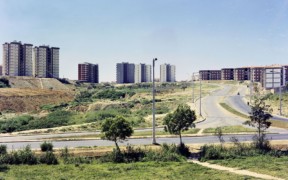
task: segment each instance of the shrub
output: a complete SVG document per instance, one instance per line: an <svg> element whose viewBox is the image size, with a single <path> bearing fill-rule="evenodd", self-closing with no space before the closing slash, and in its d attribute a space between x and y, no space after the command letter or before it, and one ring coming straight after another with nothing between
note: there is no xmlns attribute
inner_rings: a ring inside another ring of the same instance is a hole
<svg viewBox="0 0 288 180"><path fill-rule="evenodd" d="M9 82L9 80L5 78L1 77L3 78L0 78L0 88L6 88L10 87Z"/></svg>
<svg viewBox="0 0 288 180"><path fill-rule="evenodd" d="M44 141L40 146L42 152L53 151L53 144L50 142L48 142Z"/></svg>
<svg viewBox="0 0 288 180"><path fill-rule="evenodd" d="M58 161L56 157L53 153L54 152L48 151L46 152L40 156L40 160L39 158L40 163L41 163L49 165L53 165L58 164Z"/></svg>
<svg viewBox="0 0 288 180"><path fill-rule="evenodd" d="M37 158L33 152L32 152L30 147L28 144L26 147L20 150L16 151L12 151L11 153L2 155L0 157L0 163L3 164L26 164L30 165L37 164L38 162Z"/></svg>
<svg viewBox="0 0 288 180"><path fill-rule="evenodd" d="M0 155L4 155L7 154L7 146L2 144L1 146L0 144Z"/></svg>

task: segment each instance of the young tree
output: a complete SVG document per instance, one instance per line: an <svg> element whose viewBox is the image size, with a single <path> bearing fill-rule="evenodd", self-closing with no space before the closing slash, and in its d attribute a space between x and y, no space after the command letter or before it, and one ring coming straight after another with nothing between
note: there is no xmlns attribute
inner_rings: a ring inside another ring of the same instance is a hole
<svg viewBox="0 0 288 180"><path fill-rule="evenodd" d="M104 139L112 141L114 141L116 146L118 152L119 151L120 153L120 149L118 145L118 142L120 142L123 140L127 139L127 137L129 137L133 134L133 130L132 127L129 122L124 119L123 117L117 116L117 117L112 119L110 118L106 119L103 123L101 128L102 136L101 138Z"/></svg>
<svg viewBox="0 0 288 180"><path fill-rule="evenodd" d="M269 105L268 107L265 103L265 97L263 98L264 97L260 98L255 98L253 103L251 106L251 110L249 118L250 118L250 121L247 121L243 124L247 124L253 127L256 127L257 129L257 134L255 138L256 143L256 147L262 149L266 147L265 144L266 140L265 139L265 133L264 135L265 130L269 128L271 124L272 123L268 121L272 116L269 112Z"/></svg>
<svg viewBox="0 0 288 180"><path fill-rule="evenodd" d="M195 112L191 110L189 106L185 104L181 104L183 105L179 105L175 111L172 113L167 114L164 119L163 125L165 125L164 129L165 131L171 133L169 134L174 134L179 135L180 139L180 144L182 144L182 141L181 132L188 130L191 127L195 127L195 124L193 123L196 119L196 117Z"/></svg>

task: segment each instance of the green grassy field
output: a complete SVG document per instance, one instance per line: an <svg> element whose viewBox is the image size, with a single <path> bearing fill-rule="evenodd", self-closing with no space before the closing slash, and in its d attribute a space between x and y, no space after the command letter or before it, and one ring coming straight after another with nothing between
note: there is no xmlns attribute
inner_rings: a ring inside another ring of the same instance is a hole
<svg viewBox="0 0 288 180"><path fill-rule="evenodd" d="M24 165L14 166L16 165L4 167L2 164L0 175L1 179L30 179L59 179L64 180L77 179L154 179L196 179L202 180L229 179L237 180L244 179L255 179L246 176L242 176L226 172L209 169L192 163L184 162L180 163L172 162L165 163L161 162L144 162L140 163L118 164L109 163L97 164L98 163L90 164L84 164L76 165L72 164L66 165L36 165L32 166Z"/></svg>
<svg viewBox="0 0 288 180"><path fill-rule="evenodd" d="M260 173L274 176L282 178L287 179L288 175L288 170L287 172L288 164L288 158L287 156L283 156L278 158L267 155L266 156L262 156L248 157L244 157L240 159L234 159L218 160L208 161L210 162L230 167L236 167L240 169L244 169Z"/></svg>
<svg viewBox="0 0 288 180"><path fill-rule="evenodd" d="M238 126L227 126L221 127L222 131L222 133L236 133L251 132L256 132L255 129L247 128L240 125ZM204 130L203 133L215 133L216 128L208 128Z"/></svg>

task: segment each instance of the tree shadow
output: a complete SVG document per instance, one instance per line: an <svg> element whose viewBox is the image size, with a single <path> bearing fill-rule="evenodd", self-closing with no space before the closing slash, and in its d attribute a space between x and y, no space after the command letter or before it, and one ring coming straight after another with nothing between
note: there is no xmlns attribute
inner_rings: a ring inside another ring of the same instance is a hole
<svg viewBox="0 0 288 180"><path fill-rule="evenodd" d="M0 172L7 172L10 168L6 165L0 165Z"/></svg>

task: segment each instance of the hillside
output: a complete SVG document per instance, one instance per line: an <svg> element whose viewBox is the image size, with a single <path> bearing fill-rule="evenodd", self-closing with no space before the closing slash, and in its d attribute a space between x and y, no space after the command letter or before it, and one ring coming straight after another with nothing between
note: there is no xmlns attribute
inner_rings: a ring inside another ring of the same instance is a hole
<svg viewBox="0 0 288 180"><path fill-rule="evenodd" d="M6 76L5 78L9 81L9 85L13 88L25 88L40 89L44 89L63 90L70 90L70 88L66 85L62 84L61 82L56 79L52 78L39 78L20 76Z"/></svg>
<svg viewBox="0 0 288 180"><path fill-rule="evenodd" d="M9 88L3 88L1 89L0 90L0 112L28 112L32 111L39 110L42 105L51 104L56 104L68 102L73 100L75 94L70 91L49 90L41 89L31 89Z"/></svg>

